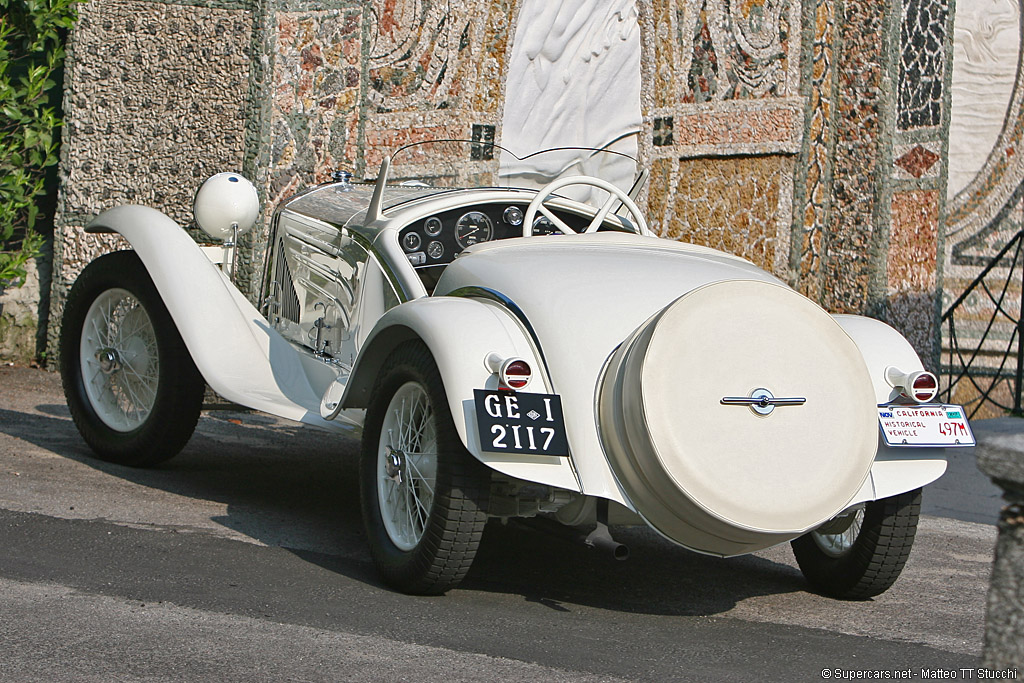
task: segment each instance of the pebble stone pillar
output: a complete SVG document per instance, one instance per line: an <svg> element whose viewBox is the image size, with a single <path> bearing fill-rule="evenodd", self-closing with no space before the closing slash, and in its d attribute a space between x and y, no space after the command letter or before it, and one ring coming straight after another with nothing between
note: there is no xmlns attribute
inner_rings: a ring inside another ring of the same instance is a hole
<svg viewBox="0 0 1024 683"><path fill-rule="evenodd" d="M979 450L978 464L981 470L1003 489L1007 503L1000 516L994 566L988 596L983 658L983 667L994 670L1024 669L1024 452L989 446Z"/></svg>

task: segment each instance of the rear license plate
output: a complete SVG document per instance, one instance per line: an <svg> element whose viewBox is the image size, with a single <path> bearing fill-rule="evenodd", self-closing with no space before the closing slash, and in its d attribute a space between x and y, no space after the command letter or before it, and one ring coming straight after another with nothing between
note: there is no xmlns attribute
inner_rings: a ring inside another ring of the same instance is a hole
<svg viewBox="0 0 1024 683"><path fill-rule="evenodd" d="M890 446L905 446L914 447L937 446L951 447L960 446L974 446L976 442L962 407L955 405L878 405L879 424L886 444Z"/></svg>
<svg viewBox="0 0 1024 683"><path fill-rule="evenodd" d="M483 450L489 452L560 456L569 456L560 396L556 395L477 389L474 393L479 436Z"/></svg>

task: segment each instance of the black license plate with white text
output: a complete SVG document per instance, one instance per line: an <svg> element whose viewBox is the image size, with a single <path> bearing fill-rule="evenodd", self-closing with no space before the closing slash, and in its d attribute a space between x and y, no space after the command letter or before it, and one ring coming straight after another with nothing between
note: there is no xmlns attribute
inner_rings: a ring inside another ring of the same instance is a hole
<svg viewBox="0 0 1024 683"><path fill-rule="evenodd" d="M495 390L477 390L474 394L478 428L482 449L489 452L541 455L565 457L569 455L568 446L560 397L556 395Z"/></svg>

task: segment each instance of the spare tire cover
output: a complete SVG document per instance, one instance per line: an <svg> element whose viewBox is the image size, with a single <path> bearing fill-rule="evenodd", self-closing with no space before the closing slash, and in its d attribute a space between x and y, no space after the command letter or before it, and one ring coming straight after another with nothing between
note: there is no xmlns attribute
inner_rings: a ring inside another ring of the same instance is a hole
<svg viewBox="0 0 1024 683"><path fill-rule="evenodd" d="M608 368L601 394L601 430L612 466L636 510L660 532L693 549L721 555L739 554L778 543L812 529L844 509L866 480L877 449L877 418L872 384L859 349L833 318L808 299L781 285L752 281L729 281L707 285L679 298L642 326L616 353ZM779 398L804 398L803 405L778 405L766 416L747 406L722 404L724 397L747 397L760 388Z"/></svg>

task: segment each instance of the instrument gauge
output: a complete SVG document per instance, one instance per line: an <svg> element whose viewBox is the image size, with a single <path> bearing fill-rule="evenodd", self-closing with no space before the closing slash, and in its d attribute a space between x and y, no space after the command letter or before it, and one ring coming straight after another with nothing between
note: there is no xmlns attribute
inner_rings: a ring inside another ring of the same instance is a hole
<svg viewBox="0 0 1024 683"><path fill-rule="evenodd" d="M457 244L464 249L475 244L493 239L493 223L487 215L478 211L471 211L461 216L458 220L455 227L455 239Z"/></svg>
<svg viewBox="0 0 1024 683"><path fill-rule="evenodd" d="M546 235L559 234L560 230L546 217L541 215L534 220L532 227L532 234L537 235Z"/></svg>
<svg viewBox="0 0 1024 683"><path fill-rule="evenodd" d="M422 241L420 235L414 232L410 232L403 235L402 242L403 248L408 252L413 252L420 248Z"/></svg>
<svg viewBox="0 0 1024 683"><path fill-rule="evenodd" d="M521 209L515 206L511 206L506 208L503 214L503 218L506 223L513 226L521 226L524 219L524 215Z"/></svg>
<svg viewBox="0 0 1024 683"><path fill-rule="evenodd" d="M442 223L439 217L434 216L427 219L424 224L424 228L426 233L431 236L436 236L440 234L442 230Z"/></svg>
<svg viewBox="0 0 1024 683"><path fill-rule="evenodd" d="M440 259L444 254L444 245L439 241L430 241L427 247L427 252L430 257L435 260Z"/></svg>

